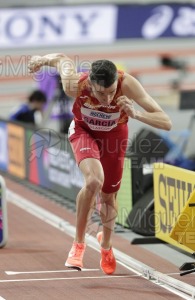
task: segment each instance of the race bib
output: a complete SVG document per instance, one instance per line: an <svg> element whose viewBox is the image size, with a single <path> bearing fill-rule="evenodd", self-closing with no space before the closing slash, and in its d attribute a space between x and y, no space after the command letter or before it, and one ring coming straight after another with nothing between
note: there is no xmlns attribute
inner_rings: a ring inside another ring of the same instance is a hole
<svg viewBox="0 0 195 300"><path fill-rule="evenodd" d="M102 131L109 131L115 127L116 127L120 116L120 112L110 113L106 113L101 111L89 109L84 107L81 108L82 119L89 127L91 130Z"/></svg>

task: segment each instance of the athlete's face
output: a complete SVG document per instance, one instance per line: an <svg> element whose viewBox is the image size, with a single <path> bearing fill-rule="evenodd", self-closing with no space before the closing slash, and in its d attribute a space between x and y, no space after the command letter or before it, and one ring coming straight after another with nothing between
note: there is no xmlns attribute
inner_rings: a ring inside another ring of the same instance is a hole
<svg viewBox="0 0 195 300"><path fill-rule="evenodd" d="M102 86L95 83L92 83L91 85L93 94L96 99L103 105L108 106L112 101L116 93L117 87L117 85L118 81L116 80L110 87L106 88Z"/></svg>

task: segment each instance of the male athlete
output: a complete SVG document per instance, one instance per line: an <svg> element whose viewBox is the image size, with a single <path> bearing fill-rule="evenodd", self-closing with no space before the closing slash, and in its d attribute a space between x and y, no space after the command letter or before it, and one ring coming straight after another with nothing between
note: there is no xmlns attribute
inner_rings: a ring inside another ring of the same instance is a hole
<svg viewBox="0 0 195 300"><path fill-rule="evenodd" d="M124 158L126 150L128 137L128 128L127 124L129 117L136 120L160 129L170 130L172 125L168 116L144 89L140 83L132 76L117 69L115 65L109 60L98 60L92 63L90 71L85 73L77 73L76 67L71 59L65 55L57 53L43 56L36 56L32 57L29 63L29 68L30 72L36 72L43 66L56 67L61 77L63 88L68 95L74 98L73 110L74 118L69 129L69 139L78 165L85 179L85 184L78 194L77 200L76 236L64 266L70 267L83 268L83 256L86 248L85 239L86 228L91 209L94 205L95 200L98 194L101 200L101 209L100 214L103 227L103 231L96 235L101 247L101 258L100 265L103 272L107 274L112 274L116 268L116 262L112 248L112 243L111 239L114 228L117 208L116 201L116 197L121 183ZM134 102L140 106L140 110L134 109Z"/></svg>

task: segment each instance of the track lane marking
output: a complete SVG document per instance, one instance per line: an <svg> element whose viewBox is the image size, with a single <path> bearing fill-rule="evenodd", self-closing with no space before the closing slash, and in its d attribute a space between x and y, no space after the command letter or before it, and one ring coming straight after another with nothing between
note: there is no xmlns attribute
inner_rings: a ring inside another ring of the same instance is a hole
<svg viewBox="0 0 195 300"><path fill-rule="evenodd" d="M140 275L108 275L110 276L107 275L103 276L96 276L78 277L71 277L53 278L43 278L37 279L39 278L24 279L20 279L0 280L0 283L4 283L23 282L43 281L66 280L80 280L97 279L111 279L126 278L137 277Z"/></svg>
<svg viewBox="0 0 195 300"><path fill-rule="evenodd" d="M50 270L42 271L19 271L21 272L17 271L5 271L6 275L13 275L30 274L37 274L54 273L62 273L81 272L75 269L70 269L68 270L54 270L48 271ZM84 268L80 271L85 272L91 272L100 271L100 269L86 269Z"/></svg>

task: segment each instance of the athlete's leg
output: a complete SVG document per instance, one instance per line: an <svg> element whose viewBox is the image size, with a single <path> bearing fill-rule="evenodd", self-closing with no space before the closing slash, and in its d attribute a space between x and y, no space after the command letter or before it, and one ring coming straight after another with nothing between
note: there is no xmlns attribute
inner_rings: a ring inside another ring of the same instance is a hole
<svg viewBox="0 0 195 300"><path fill-rule="evenodd" d="M117 193L113 193L107 194L103 192L101 194L101 206L100 215L103 227L103 233L101 243L102 248L107 249L109 249L112 245L111 238L114 231L115 222L117 215L117 208L116 197Z"/></svg>
<svg viewBox="0 0 195 300"><path fill-rule="evenodd" d="M81 269L83 266L83 258L86 246L85 241L86 226L87 226L89 216L91 215L90 211L93 207L96 195L100 192L103 184L104 178L103 170L101 164L99 160L94 158L85 158L80 162L79 166L84 176L85 182L84 186L79 193L76 200L77 201L76 222L76 232L75 239L73 243L72 247L68 255L68 257L65 263L65 266L70 267L75 267Z"/></svg>
<svg viewBox="0 0 195 300"><path fill-rule="evenodd" d="M80 162L79 167L84 176L85 181L85 185L84 186L79 193L77 197L77 210L76 215L77 213L76 222L76 234L75 239L78 243L82 243L84 242L87 223L90 215L90 210L94 209L94 205L95 199L97 195L101 191L103 184L104 180L104 176L103 169L99 160L98 159L90 158L86 158Z"/></svg>
<svg viewBox="0 0 195 300"><path fill-rule="evenodd" d="M115 272L116 266L116 260L113 252L111 239L114 229L115 221L117 213L116 200L116 193L107 194L103 192L102 193L102 204L100 212L101 217L103 226L103 232L99 232L97 235L98 242L100 243L101 247L101 253L100 266L102 270L105 274L111 274Z"/></svg>
<svg viewBox="0 0 195 300"><path fill-rule="evenodd" d="M83 187L79 193L76 200L77 204L76 217L76 232L75 239L64 266L72 267L76 267L83 268L83 256L85 251L86 245L84 242L85 238L86 229L89 217L94 208L94 204L96 196L100 193L103 185L104 179L104 174L102 166L100 160L99 161L100 155L99 148L95 140L87 130L81 127L73 121L72 122L69 129L69 140L77 163L84 177L85 182Z"/></svg>
<svg viewBox="0 0 195 300"><path fill-rule="evenodd" d="M105 179L104 184L102 188L101 201L102 202L101 209L101 216L103 227L103 233L101 241L102 248L109 249L112 245L111 238L114 231L115 222L117 215L117 201L116 196L121 184L125 154L127 146L128 130L125 124L122 128L117 131L110 133L110 135L104 138L102 142L102 146L100 155L100 159L104 172Z"/></svg>

